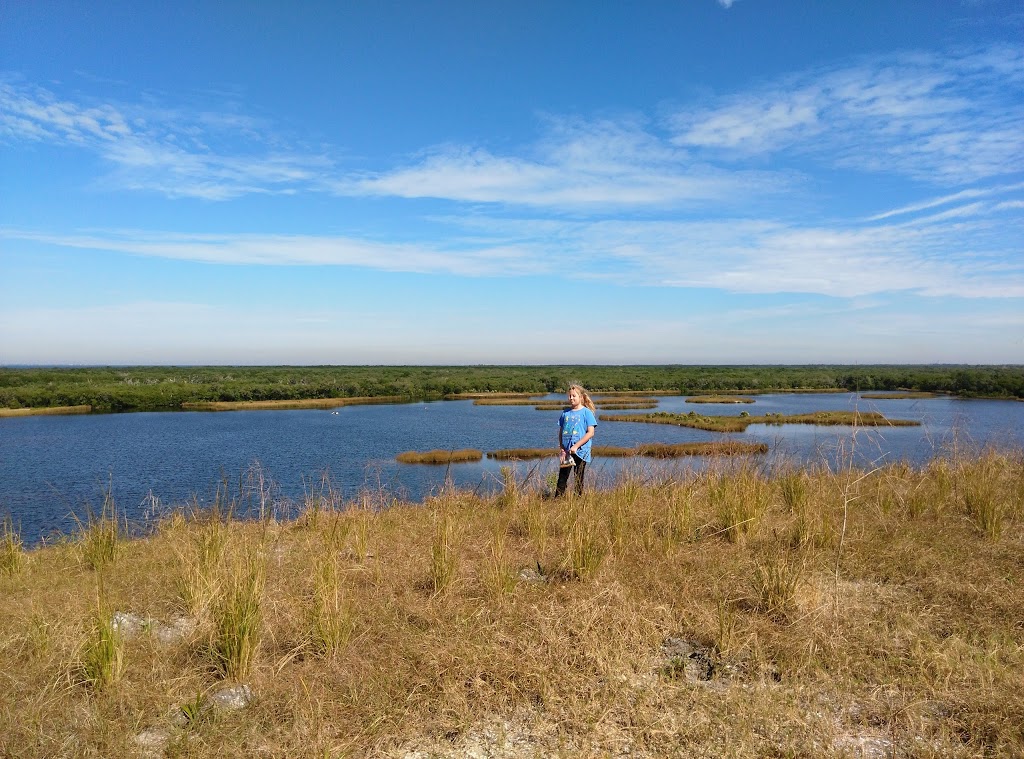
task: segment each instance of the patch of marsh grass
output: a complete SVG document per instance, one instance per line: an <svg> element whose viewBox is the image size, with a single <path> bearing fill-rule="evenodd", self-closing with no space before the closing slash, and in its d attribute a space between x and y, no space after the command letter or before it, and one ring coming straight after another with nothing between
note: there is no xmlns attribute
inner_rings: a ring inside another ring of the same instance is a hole
<svg viewBox="0 0 1024 759"><path fill-rule="evenodd" d="M121 530L118 520L117 508L110 488L105 492L101 511L97 514L89 509L85 522L78 521L78 544L82 562L94 570L98 570L115 561L121 538Z"/></svg>
<svg viewBox="0 0 1024 759"><path fill-rule="evenodd" d="M709 499L719 524L719 530L731 543L742 543L757 529L758 524L768 505L769 493L765 480L751 467L745 465L733 471L716 474L710 484L708 492Z"/></svg>
<svg viewBox="0 0 1024 759"><path fill-rule="evenodd" d="M445 465L455 463L480 461L483 457L483 453L475 449L461 449L453 450L409 451L397 454L396 459L399 463L412 464Z"/></svg>
<svg viewBox="0 0 1024 759"><path fill-rule="evenodd" d="M483 570L482 581L490 598L499 598L505 596L512 592L516 584L516 572L510 556L508 541L508 520L499 518L494 525Z"/></svg>
<svg viewBox="0 0 1024 759"><path fill-rule="evenodd" d="M26 562L26 556L23 541L19 532L15 527L11 518L7 517L0 524L0 574L15 575L22 570Z"/></svg>
<svg viewBox="0 0 1024 759"><path fill-rule="evenodd" d="M351 638L354 627L354 618L350 605L345 596L337 560L332 556L322 556L316 558L313 569L313 581L308 613L308 627L307 634L313 654L321 659L333 659L343 650Z"/></svg>
<svg viewBox="0 0 1024 759"><path fill-rule="evenodd" d="M567 524L566 535L566 553L564 562L567 574L570 578L585 580L590 578L598 571L609 551L609 545L612 538L607 532L606 525L599 520L597 511L589 496L571 498L569 508L566 513Z"/></svg>
<svg viewBox="0 0 1024 759"><path fill-rule="evenodd" d="M756 608L773 618L786 620L793 610L797 591L806 571L807 562L804 556L796 551L787 551L776 546L770 553L756 562L752 574L752 583Z"/></svg>
<svg viewBox="0 0 1024 759"><path fill-rule="evenodd" d="M1005 460L993 454L987 454L975 462L967 463L960 468L959 477L959 486L964 511L977 530L991 540L997 540L1003 532L1004 522L1010 511L1009 507L1008 490L1001 482L1005 476L1004 468Z"/></svg>
<svg viewBox="0 0 1024 759"><path fill-rule="evenodd" d="M249 675L261 642L263 615L263 596L266 579L266 564L260 547L250 547L231 557L212 609L212 621L213 631L209 649L218 672L223 678L238 681Z"/></svg>
<svg viewBox="0 0 1024 759"><path fill-rule="evenodd" d="M201 523L197 523L188 533L188 538L184 547L178 549L180 572L176 582L179 600L185 612L193 616L202 617L209 611L219 593L226 545L230 531L231 521L222 521L219 515L215 513Z"/></svg>
<svg viewBox="0 0 1024 759"><path fill-rule="evenodd" d="M96 690L104 690L120 681L124 671L124 646L122 637L114 624L112 614L97 600L97 606L90 617L87 626L85 638L80 650L77 672L81 682Z"/></svg>
<svg viewBox="0 0 1024 759"><path fill-rule="evenodd" d="M441 595L448 591L457 580L459 568L459 552L457 523L448 504L442 503L433 515L434 523L433 535L430 548L429 585L433 595Z"/></svg>

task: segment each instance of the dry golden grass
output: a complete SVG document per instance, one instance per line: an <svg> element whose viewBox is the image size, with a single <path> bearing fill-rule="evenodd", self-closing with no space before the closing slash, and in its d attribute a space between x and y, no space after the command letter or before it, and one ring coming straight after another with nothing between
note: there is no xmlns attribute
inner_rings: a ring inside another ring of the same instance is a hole
<svg viewBox="0 0 1024 759"><path fill-rule="evenodd" d="M753 399L736 395L708 395L704 396L696 396L686 399L686 403L705 404L720 404L724 403L747 404L751 404L755 402Z"/></svg>
<svg viewBox="0 0 1024 759"><path fill-rule="evenodd" d="M631 422L665 424L717 432L743 432L750 424L768 424L772 425L801 424L829 426L856 426L867 427L890 426L919 426L920 422L908 420L888 419L878 412L844 411L822 411L802 414L785 415L779 414L728 416L705 416L692 412L685 414L666 412L656 412L651 414L619 415L600 414L599 419L603 421Z"/></svg>
<svg viewBox="0 0 1024 759"><path fill-rule="evenodd" d="M482 451L475 449L459 449L457 450L434 450L421 452L415 451L402 452L396 456L396 460L401 463L414 464L446 465L451 463L480 461L483 457Z"/></svg>
<svg viewBox="0 0 1024 759"><path fill-rule="evenodd" d="M643 456L662 459L689 456L727 456L759 454L768 452L768 445L761 443L750 443L734 441L671 444L653 443L641 444L635 447L607 446L593 445L592 450L593 456L622 458ZM498 460L524 460L554 458L557 454L553 448L530 448L528 449L504 449L488 452L487 457Z"/></svg>
<svg viewBox="0 0 1024 759"><path fill-rule="evenodd" d="M62 415L85 414L91 413L92 409L91 405L77 405L73 406L45 407L19 408L0 408L0 417L16 417L38 415Z"/></svg>
<svg viewBox="0 0 1024 759"><path fill-rule="evenodd" d="M478 399L518 399L537 398L546 395L545 393L512 392L508 393L492 392L467 392L463 393L450 393L443 396L445 400Z"/></svg>
<svg viewBox="0 0 1024 759"><path fill-rule="evenodd" d="M324 508L315 520L247 522L175 515L144 539L125 541L111 562L91 570L71 541L28 552L19 572L0 574L0 756L144 756L142 748L169 756L435 757L786 756L1012 757L1024 755L1024 530L1024 456L990 451L978 457L936 461L925 467L764 472L745 459L681 478L634 470L603 491L552 501L506 474L506 492L487 500L449 489L419 506ZM253 631L245 672L231 675L210 654L226 651L217 614L241 582ZM132 635L98 632L97 610L134 614L151 621ZM228 674L248 685L254 699L237 712L212 706ZM210 588L204 612L188 611L179 591L201 564ZM93 664L102 688L75 676L91 641L106 647ZM156 632L183 613L194 623L182 637L164 640ZM1001 530L991 531L978 516L981 496L996 504Z"/></svg>
<svg viewBox="0 0 1024 759"><path fill-rule="evenodd" d="M272 410L323 408L335 408L343 406L400 403L406 403L409 399L404 396L377 396L373 397L353 397L252 401L232 401L186 402L181 404L182 409L198 411Z"/></svg>
<svg viewBox="0 0 1024 759"><path fill-rule="evenodd" d="M941 397L939 394L931 392L916 392L876 393L861 393L860 398L867 400L913 399L924 399Z"/></svg>

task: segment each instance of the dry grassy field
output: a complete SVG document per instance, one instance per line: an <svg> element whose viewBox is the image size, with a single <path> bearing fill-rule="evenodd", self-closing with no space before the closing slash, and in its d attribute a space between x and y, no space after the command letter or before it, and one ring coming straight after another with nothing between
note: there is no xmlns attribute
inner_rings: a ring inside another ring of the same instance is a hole
<svg viewBox="0 0 1024 759"><path fill-rule="evenodd" d="M26 551L10 523L0 533L0 751L3 757L121 756L230 757L1001 757L1024 756L1024 460L1018 453L937 459L926 467L765 472L749 459L730 459L691 477L658 477L636 468L608 489L561 501L522 486L513 470L506 470L504 492L488 499L446 490L424 504L379 507L370 493L354 504L312 494L295 522L232 520L227 503L202 514L186 508L168 511L147 538L124 539L112 508L62 543Z"/></svg>

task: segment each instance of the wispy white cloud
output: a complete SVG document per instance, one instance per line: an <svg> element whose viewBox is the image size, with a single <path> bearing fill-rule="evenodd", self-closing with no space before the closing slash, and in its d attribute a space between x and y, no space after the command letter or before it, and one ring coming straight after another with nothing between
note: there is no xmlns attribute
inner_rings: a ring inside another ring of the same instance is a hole
<svg viewBox="0 0 1024 759"><path fill-rule="evenodd" d="M852 298L887 292L909 292L924 296L957 296L988 299L1024 297L1024 259L1020 257L1019 240L1024 238L1020 215L995 215L998 209L978 201L897 223L810 225L737 218L700 221L627 220L516 220L478 217L448 220L442 243L411 244L353 238L298 235L175 235L126 231L68 235L39 234L15 230L0 230L0 237L82 250L96 250L216 264L355 266L378 270L492 277L548 275L597 279L624 285L706 288L733 293L800 293ZM582 265L568 268L559 264L568 258Z"/></svg>
<svg viewBox="0 0 1024 759"><path fill-rule="evenodd" d="M333 188L341 194L439 198L476 203L500 203L557 209L668 208L683 205L735 202L769 192L777 192L791 184L785 173L723 170L693 160L688 154L652 134L634 120L585 122L548 118L544 138L527 150L528 156L500 156L482 148L452 145L435 148L411 165L334 183Z"/></svg>
<svg viewBox="0 0 1024 759"><path fill-rule="evenodd" d="M107 164L109 173L102 181L119 189L153 191L172 197L196 197L211 200L224 200L251 193L288 192L307 187L329 169L329 162L324 156L274 148L267 129L253 119L236 114L201 111L168 110L156 106L100 104L91 105L63 99L43 88L0 80L0 140L11 142L23 141L71 146L93 152Z"/></svg>
<svg viewBox="0 0 1024 759"><path fill-rule="evenodd" d="M827 165L907 176L943 184L965 183L1019 171L1024 162L1024 51L1009 46L952 55L914 54L869 58L847 66L789 76L761 88L725 98L705 109L680 109L668 119L675 145L689 149L713 151L721 160L740 160L750 156L789 152L812 157Z"/></svg>
<svg viewBox="0 0 1024 759"><path fill-rule="evenodd" d="M868 217L866 221L878 221L897 216L910 214L966 200L988 197L998 194L1017 192L1024 190L1024 183L1005 185L983 188L973 188L936 198L926 200L887 211Z"/></svg>

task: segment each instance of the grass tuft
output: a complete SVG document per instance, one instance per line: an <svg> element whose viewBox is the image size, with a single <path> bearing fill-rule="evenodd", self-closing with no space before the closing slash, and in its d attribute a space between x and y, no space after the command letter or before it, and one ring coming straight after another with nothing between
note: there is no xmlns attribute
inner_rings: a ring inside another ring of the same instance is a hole
<svg viewBox="0 0 1024 759"><path fill-rule="evenodd" d="M252 668L261 640L263 613L263 595L266 578L266 564L258 549L250 549L233 558L233 564L227 569L213 608L213 636L209 647L219 674L228 680L240 680L248 676Z"/></svg>
<svg viewBox="0 0 1024 759"><path fill-rule="evenodd" d="M314 565L313 574L313 585L310 603L308 625L308 636L311 648L315 656L324 659L334 659L350 640L354 627L354 621L351 609L344 596L339 568L336 560L332 557L318 557Z"/></svg>
<svg viewBox="0 0 1024 759"><path fill-rule="evenodd" d="M112 615L98 603L89 621L86 638L81 650L78 670L81 680L95 690L104 690L120 681L124 672L123 640L113 622Z"/></svg>
<svg viewBox="0 0 1024 759"><path fill-rule="evenodd" d="M26 556L21 535L14 526L12 518L6 517L0 525L0 574L15 575L22 570L26 562Z"/></svg>
<svg viewBox="0 0 1024 759"><path fill-rule="evenodd" d="M81 560L92 569L99 570L115 561L120 543L121 531L119 526L116 505L109 487L104 496L104 500L99 514L94 514L90 509L85 523L78 523Z"/></svg>
<svg viewBox="0 0 1024 759"><path fill-rule="evenodd" d="M483 453L475 449L461 449L459 450L434 450L421 452L411 451L400 453L395 457L399 463L414 464L443 465L455 463L480 461L483 457Z"/></svg>

